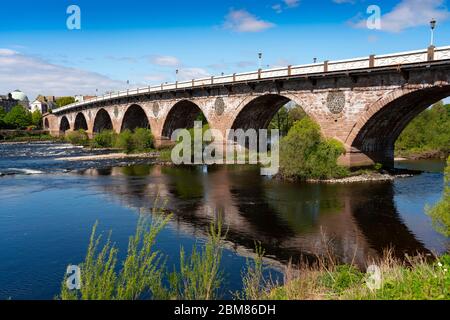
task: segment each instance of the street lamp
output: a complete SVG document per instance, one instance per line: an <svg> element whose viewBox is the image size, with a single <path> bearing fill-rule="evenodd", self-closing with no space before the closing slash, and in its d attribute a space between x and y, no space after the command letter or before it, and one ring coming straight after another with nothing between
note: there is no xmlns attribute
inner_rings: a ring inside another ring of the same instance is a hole
<svg viewBox="0 0 450 320"><path fill-rule="evenodd" d="M431 45L429 46L434 46L434 31L436 27L437 22L435 21L437 20L433 19L430 21L431 33Z"/></svg>
<svg viewBox="0 0 450 320"><path fill-rule="evenodd" d="M317 58L313 58L313 62L314 64L317 63Z"/></svg>
<svg viewBox="0 0 450 320"><path fill-rule="evenodd" d="M264 54L260 53L258 54L259 60L259 69L261 69L262 65L262 55Z"/></svg>
<svg viewBox="0 0 450 320"><path fill-rule="evenodd" d="M176 82L178 82L178 79L179 69L176 69Z"/></svg>

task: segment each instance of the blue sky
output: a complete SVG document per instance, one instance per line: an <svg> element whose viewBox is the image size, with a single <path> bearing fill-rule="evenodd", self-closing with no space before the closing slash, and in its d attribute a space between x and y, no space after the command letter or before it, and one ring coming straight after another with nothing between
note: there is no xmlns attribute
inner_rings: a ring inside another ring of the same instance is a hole
<svg viewBox="0 0 450 320"><path fill-rule="evenodd" d="M257 69L257 53L264 52L263 65L272 67L313 62L313 58L331 60L425 48L430 42L429 20L437 18L436 45L450 45L447 35L450 31L449 14L446 0L384 0L380 1L350 0L286 0L156 1L130 0L126 1L85 0L29 1L11 2L2 2L2 18L0 22L0 94L19 88L32 98L39 93L48 95L91 94L126 88L126 81L130 79L131 87L175 80L175 70L180 69L179 80L216 74L239 72ZM382 30L369 30L366 26L368 5L378 5L381 10ZM77 4L81 10L81 30L68 30L66 25L68 5Z"/></svg>

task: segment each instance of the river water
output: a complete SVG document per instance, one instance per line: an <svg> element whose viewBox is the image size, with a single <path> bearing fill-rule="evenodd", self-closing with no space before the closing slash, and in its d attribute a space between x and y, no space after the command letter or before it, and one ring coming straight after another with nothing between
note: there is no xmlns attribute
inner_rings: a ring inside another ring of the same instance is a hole
<svg viewBox="0 0 450 320"><path fill-rule="evenodd" d="M47 143L28 144L0 144L0 299L51 299L58 295L67 264L77 264L83 261L92 227L98 220L100 232L113 231L112 238L119 248L123 258L129 237L134 232L140 214L149 215L158 197L166 202L165 208L174 214L172 221L160 234L157 247L166 257L169 268L177 264L180 246L184 246L188 252L195 243L203 243L210 222L220 213L228 230L226 247L222 264L226 280L221 292L224 298L230 297L230 292L241 289L241 272L252 253L255 241L260 241L268 257L268 269L277 277L279 268L288 261L323 253L330 245L344 262L354 261L363 266L368 259L379 256L386 248L393 247L396 255L401 257L406 253L443 253L450 245L450 241L435 232L428 217L424 213L424 206L434 204L440 199L444 185L442 172L445 164L439 161L398 162L399 167L424 170L422 174L409 178L398 179L394 182L382 182L335 185L282 182L259 176L259 168L250 166L224 166L177 168L148 164L148 160L137 160L132 163L121 161L68 162L54 160L61 157L87 155L93 152L63 144Z"/></svg>

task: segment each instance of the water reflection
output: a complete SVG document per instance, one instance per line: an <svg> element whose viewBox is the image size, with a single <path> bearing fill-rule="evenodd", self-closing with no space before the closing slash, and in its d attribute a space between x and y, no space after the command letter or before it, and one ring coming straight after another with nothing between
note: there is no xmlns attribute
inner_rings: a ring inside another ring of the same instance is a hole
<svg viewBox="0 0 450 320"><path fill-rule="evenodd" d="M254 167L224 166L209 167L207 173L200 167L182 168L181 167L140 166L104 170L90 169L80 173L84 175L113 176L112 180L99 186L103 191L111 195L111 199L118 200L123 204L140 210L152 206L158 196L167 201L166 208L174 213L176 227L189 234L204 236L212 219L218 214L222 214L225 225L229 228L227 238L235 248L245 255L253 249L255 241L260 241L268 255L281 262L323 253L331 243L336 252L344 262L354 261L362 266L369 258L379 256L387 248L393 247L396 256L403 257L405 253L414 254L418 252L429 253L424 245L405 224L396 208L394 187L393 183L372 183L341 185L309 184L293 184L264 178L259 175L259 168Z"/></svg>

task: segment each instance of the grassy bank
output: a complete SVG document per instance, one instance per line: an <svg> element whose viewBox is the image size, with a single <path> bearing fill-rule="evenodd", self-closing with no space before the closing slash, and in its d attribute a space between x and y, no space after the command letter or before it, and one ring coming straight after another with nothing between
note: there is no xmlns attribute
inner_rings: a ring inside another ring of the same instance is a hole
<svg viewBox="0 0 450 320"><path fill-rule="evenodd" d="M60 138L55 138L46 132L42 131L14 130L5 130L0 132L0 142L24 142L47 141L60 141Z"/></svg>
<svg viewBox="0 0 450 320"><path fill-rule="evenodd" d="M340 265L331 260L322 260L313 266L305 266L298 268L289 268L285 273L285 285L270 287L261 294L261 299L286 300L450 300L450 255L445 255L439 258L431 259L423 256L411 257L404 262L394 258L389 250L382 259L367 264L375 266L379 276L365 272L352 265Z"/></svg>

